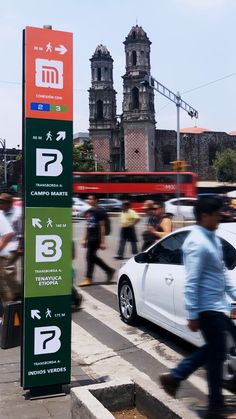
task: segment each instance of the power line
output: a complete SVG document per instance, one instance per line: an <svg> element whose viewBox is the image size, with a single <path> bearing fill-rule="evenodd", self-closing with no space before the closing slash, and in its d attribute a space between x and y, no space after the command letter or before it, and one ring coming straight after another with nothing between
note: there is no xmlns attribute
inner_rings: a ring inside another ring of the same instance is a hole
<svg viewBox="0 0 236 419"><path fill-rule="evenodd" d="M5 84L10 84L21 85L21 82L11 81L0 80L0 83Z"/></svg>
<svg viewBox="0 0 236 419"><path fill-rule="evenodd" d="M198 86L194 88L187 90L183 92L181 92L181 96L183 94L186 94L194 91L208 86L223 80L234 76L236 75L236 72L234 72L222 77L206 83ZM167 104L160 108L156 113L158 114L164 109L170 105L170 103L167 103Z"/></svg>
<svg viewBox="0 0 236 419"><path fill-rule="evenodd" d="M21 86L22 84L21 82L13 81L0 80L0 83L3 84L9 84ZM73 88L74 91L87 92L87 89L83 89Z"/></svg>
<svg viewBox="0 0 236 419"><path fill-rule="evenodd" d="M228 75L222 77L209 82L198 86L189 90L185 91L180 94L183 94L189 93L191 92L208 86L223 80L234 76L236 75L236 72L235 72L233 73L232 73Z"/></svg>
<svg viewBox="0 0 236 419"><path fill-rule="evenodd" d="M181 96L182 94L186 94L197 90L208 86L214 84L218 82L234 76L236 75L236 72L234 72L227 75L211 81L200 85L188 90L181 92ZM19 82L13 81L0 80L0 83L5 84L21 85L23 83ZM85 92L87 92L87 89L83 89L73 88L74 91ZM169 102L168 104L162 107L157 113L158 113L166 107L169 106Z"/></svg>

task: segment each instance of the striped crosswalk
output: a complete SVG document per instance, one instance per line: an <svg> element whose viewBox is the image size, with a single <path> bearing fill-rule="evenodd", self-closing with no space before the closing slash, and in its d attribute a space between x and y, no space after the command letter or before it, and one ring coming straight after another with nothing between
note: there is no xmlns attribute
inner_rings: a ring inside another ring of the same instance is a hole
<svg viewBox="0 0 236 419"><path fill-rule="evenodd" d="M132 327L122 322L119 315L116 293L116 284L108 285L95 285L87 288L82 291L84 297L82 310L73 314L72 333L72 344L73 358L78 361L88 374L100 379L109 380L120 378L128 378L135 379L136 376L142 374L147 378L157 383L159 373L173 367L182 357L183 350L178 348L178 343L171 347L170 340L170 335L166 340L165 333L158 328L151 328L144 323L137 327ZM185 400L187 404L199 403L204 403L207 392L207 387L203 372L201 371L190 377L188 381L184 383L180 392L180 397ZM231 393L225 390L225 394L230 395ZM192 348L187 348L188 352Z"/></svg>

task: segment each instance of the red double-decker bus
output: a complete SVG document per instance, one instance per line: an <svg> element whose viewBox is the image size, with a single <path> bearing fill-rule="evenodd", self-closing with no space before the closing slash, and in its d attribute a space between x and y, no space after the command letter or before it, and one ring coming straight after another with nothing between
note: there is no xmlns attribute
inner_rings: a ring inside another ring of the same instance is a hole
<svg viewBox="0 0 236 419"><path fill-rule="evenodd" d="M178 194L187 197L196 197L197 191L197 174L190 172L106 172L73 172L73 193L78 196L84 199L90 194L95 194L100 198L116 198L122 200L130 200L133 208L139 210L145 200L150 199L154 200L161 199L169 199L174 197ZM177 175L179 178L179 192L177 189Z"/></svg>

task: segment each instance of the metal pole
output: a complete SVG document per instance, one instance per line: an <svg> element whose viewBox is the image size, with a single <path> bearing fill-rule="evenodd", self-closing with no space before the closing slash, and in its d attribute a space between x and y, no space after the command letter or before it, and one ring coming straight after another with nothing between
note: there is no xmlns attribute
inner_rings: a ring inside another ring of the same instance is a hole
<svg viewBox="0 0 236 419"><path fill-rule="evenodd" d="M94 155L95 165L95 172L97 172L98 168L97 158L97 154Z"/></svg>
<svg viewBox="0 0 236 419"><path fill-rule="evenodd" d="M6 146L6 140L4 139L0 139L0 145L2 146L3 150L4 166L4 184L7 184L7 163Z"/></svg>
<svg viewBox="0 0 236 419"><path fill-rule="evenodd" d="M7 183L7 162L6 147L6 141L4 138L3 142L4 148L4 182L6 186Z"/></svg>
<svg viewBox="0 0 236 419"><path fill-rule="evenodd" d="M176 95L177 101L176 105L177 109L177 160L180 160L180 106L181 96L179 92L178 91Z"/></svg>
<svg viewBox="0 0 236 419"><path fill-rule="evenodd" d="M177 153L176 158L177 156L177 161L180 160L180 105L181 97L179 92L177 92L176 96L177 102L176 100L177 118ZM176 194L178 199L177 206L177 211L178 217L180 214L180 209L179 205L180 191L179 172L177 170L176 189Z"/></svg>

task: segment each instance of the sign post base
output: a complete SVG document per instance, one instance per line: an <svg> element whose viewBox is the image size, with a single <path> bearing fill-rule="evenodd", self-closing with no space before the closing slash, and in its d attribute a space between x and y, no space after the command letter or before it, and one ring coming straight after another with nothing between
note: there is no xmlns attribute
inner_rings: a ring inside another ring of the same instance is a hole
<svg viewBox="0 0 236 419"><path fill-rule="evenodd" d="M54 385L39 387L32 388L31 387L29 396L30 400L40 399L45 398L58 397L65 396L65 391L63 391L63 386L60 384L56 385Z"/></svg>

